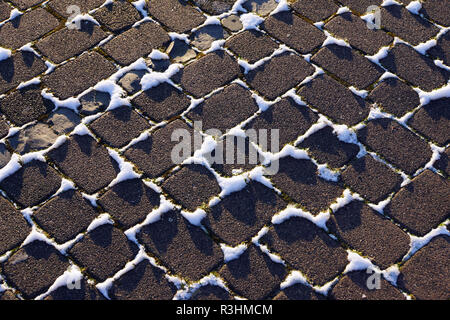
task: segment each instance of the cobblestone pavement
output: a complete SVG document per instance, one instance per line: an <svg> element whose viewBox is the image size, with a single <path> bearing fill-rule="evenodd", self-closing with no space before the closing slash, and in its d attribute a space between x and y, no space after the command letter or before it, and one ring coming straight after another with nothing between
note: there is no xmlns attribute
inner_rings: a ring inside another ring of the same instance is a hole
<svg viewBox="0 0 450 320"><path fill-rule="evenodd" d="M357 0L238 0L153 0L147 1L61 0L7 0L0 3L0 299L15 299L449 299L449 236L450 190L449 186L450 128L450 0L407 1ZM259 164L210 163L197 152L180 166L170 159L176 143L170 137L177 128L193 133L214 128L239 135L246 129L279 129L280 153L249 138L246 145L264 156ZM262 167L278 161L278 171L270 176ZM193 122L202 120L201 130Z"/></svg>

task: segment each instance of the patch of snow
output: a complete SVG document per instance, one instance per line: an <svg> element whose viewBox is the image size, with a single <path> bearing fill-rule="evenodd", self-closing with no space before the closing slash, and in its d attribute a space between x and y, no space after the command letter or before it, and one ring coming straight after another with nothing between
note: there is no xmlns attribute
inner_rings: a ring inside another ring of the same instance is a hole
<svg viewBox="0 0 450 320"><path fill-rule="evenodd" d="M220 244L224 257L224 262L227 263L238 258L247 250L247 246L245 244L241 244L235 247L232 247L225 244Z"/></svg>

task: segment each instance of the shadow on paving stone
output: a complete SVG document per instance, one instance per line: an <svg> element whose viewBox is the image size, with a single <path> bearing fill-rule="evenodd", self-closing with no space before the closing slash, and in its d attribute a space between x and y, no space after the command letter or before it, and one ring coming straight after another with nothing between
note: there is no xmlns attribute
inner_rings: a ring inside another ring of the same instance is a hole
<svg viewBox="0 0 450 320"><path fill-rule="evenodd" d="M95 90L91 90L79 99L81 104L79 108L80 113L84 115L92 115L103 111L109 106L111 99L110 93Z"/></svg>
<svg viewBox="0 0 450 320"><path fill-rule="evenodd" d="M171 59L176 63L184 63L189 61L193 59L197 56L197 53L185 42L181 40L177 39L175 39L168 47L166 51L170 58Z"/></svg>
<svg viewBox="0 0 450 320"><path fill-rule="evenodd" d="M6 166L10 160L11 158L11 154L3 143L1 143L0 146L0 169Z"/></svg>
<svg viewBox="0 0 450 320"><path fill-rule="evenodd" d="M231 35L226 31L219 25L209 25L202 27L191 34L191 44L203 51L209 49L214 41L221 40L228 38Z"/></svg>
<svg viewBox="0 0 450 320"><path fill-rule="evenodd" d="M144 75L148 73L146 70L133 70L129 72L122 76L118 82L118 84L126 90L130 95L133 94L137 92L141 89L141 85L140 82Z"/></svg>

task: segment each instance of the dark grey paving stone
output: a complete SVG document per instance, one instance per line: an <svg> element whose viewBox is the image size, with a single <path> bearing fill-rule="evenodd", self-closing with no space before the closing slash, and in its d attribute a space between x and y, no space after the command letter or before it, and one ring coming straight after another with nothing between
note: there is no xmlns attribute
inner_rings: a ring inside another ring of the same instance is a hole
<svg viewBox="0 0 450 320"><path fill-rule="evenodd" d="M8 135L10 128L9 124L4 120L5 119L0 118L0 137L2 138Z"/></svg>
<svg viewBox="0 0 450 320"><path fill-rule="evenodd" d="M450 214L450 187L448 181L437 174L426 169L425 171L413 179L411 183L406 186L395 195L384 211L385 214L392 217L410 232L416 235L423 236L448 218Z"/></svg>
<svg viewBox="0 0 450 320"><path fill-rule="evenodd" d="M366 13L368 7L374 5L378 6L382 4L383 0L339 0L339 2L346 6L348 6L350 9L362 14Z"/></svg>
<svg viewBox="0 0 450 320"><path fill-rule="evenodd" d="M92 115L104 111L108 107L111 100L110 93L92 90L79 98L80 103L79 110L82 115Z"/></svg>
<svg viewBox="0 0 450 320"><path fill-rule="evenodd" d="M77 12L69 10L69 6L73 5L78 7L80 9L80 13L83 14L87 13L92 10L101 6L105 1L103 0L87 0L89 1L83 0L52 0L48 2L48 6L55 11L60 15L67 18Z"/></svg>
<svg viewBox="0 0 450 320"><path fill-rule="evenodd" d="M139 242L143 244L147 250L159 258L163 264L176 274L193 281L197 281L204 276L208 274L220 264L223 260L223 255L219 246L200 228L191 224L176 211L170 211L163 214L159 220L144 227L138 235Z"/></svg>
<svg viewBox="0 0 450 320"><path fill-rule="evenodd" d="M338 11L339 7L331 0L317 0L313 2L308 0L298 0L291 5L291 6L296 12L314 22L322 21L329 17Z"/></svg>
<svg viewBox="0 0 450 320"><path fill-rule="evenodd" d="M127 229L143 221L151 211L157 208L160 203L160 198L159 194L149 187L144 184L140 179L131 179L119 183L106 192L98 201L105 211L110 214L119 226Z"/></svg>
<svg viewBox="0 0 450 320"><path fill-rule="evenodd" d="M434 167L439 170L441 170L447 174L448 175L450 175L450 167L449 163L450 155L450 148L447 148L446 151L440 154L440 158L434 163Z"/></svg>
<svg viewBox="0 0 450 320"><path fill-rule="evenodd" d="M8 283L20 291L24 298L29 299L34 298L40 294L44 293L55 281L60 276L64 273L69 266L69 261L52 246L42 241L34 241L18 250L2 265L3 273L6 277Z"/></svg>
<svg viewBox="0 0 450 320"><path fill-rule="evenodd" d="M433 57L443 61L447 66L450 65L450 32L447 32L445 35L441 36L437 42L437 45L430 48L427 52L427 54L431 55Z"/></svg>
<svg viewBox="0 0 450 320"><path fill-rule="evenodd" d="M56 197L53 198L33 214L33 219L46 231L53 237L55 238L56 242L61 244L73 239L80 233L85 231L93 220L99 215L91 205L89 201L83 198L79 192L74 190L70 190L62 193Z"/></svg>
<svg viewBox="0 0 450 320"><path fill-rule="evenodd" d="M105 298L98 290L95 286L89 283L83 278L80 282L72 283L67 286L63 286L58 288L50 293L44 300L62 300L66 301L71 300L79 301L84 300L105 300Z"/></svg>
<svg viewBox="0 0 450 320"><path fill-rule="evenodd" d="M254 63L263 58L271 55L279 46L273 39L266 35L258 31L254 30L246 30L246 31L239 33L235 35L226 42L227 47L241 58L246 60L250 63Z"/></svg>
<svg viewBox="0 0 450 320"><path fill-rule="evenodd" d="M34 206L46 200L60 188L61 184L61 179L53 168L52 168L45 163L37 160L35 160L26 164L20 169L0 182L0 186L13 201L23 208Z"/></svg>
<svg viewBox="0 0 450 320"><path fill-rule="evenodd" d="M446 27L450 26L450 13L449 4L447 0L440 1L438 0L428 0L422 4L422 9L419 11L426 17Z"/></svg>
<svg viewBox="0 0 450 320"><path fill-rule="evenodd" d="M236 259L227 262L225 266L220 269L219 274L226 282L229 288L238 295L251 300L260 300L265 298L279 286L286 274L285 267L281 264L273 262L268 255L264 253L252 243L247 250Z"/></svg>
<svg viewBox="0 0 450 320"><path fill-rule="evenodd" d="M2 1L1 3L0 1L0 21L1 21L5 20L9 18L12 10L13 10L13 7L11 6L6 2Z"/></svg>
<svg viewBox="0 0 450 320"><path fill-rule="evenodd" d="M214 285L207 284L202 286L193 293L189 300L200 300L198 301L205 300L234 300L234 299L228 291L221 287Z"/></svg>
<svg viewBox="0 0 450 320"><path fill-rule="evenodd" d="M273 300L325 300L326 297L316 292L309 286L307 286L301 283L297 283L288 287L287 287L281 291L275 296Z"/></svg>
<svg viewBox="0 0 450 320"><path fill-rule="evenodd" d="M32 230L20 212L14 208L14 206L8 201L2 197L0 197L0 213L1 211L0 220L0 255L4 255L8 251L13 249L19 246L25 239Z"/></svg>
<svg viewBox="0 0 450 320"><path fill-rule="evenodd" d="M141 19L139 12L132 4L126 1L116 1L105 6L94 12L93 15L94 19L114 33L118 33L131 26L135 23Z"/></svg>
<svg viewBox="0 0 450 320"><path fill-rule="evenodd" d="M0 169L1 169L6 166L9 162L12 156L10 152L3 143L0 143Z"/></svg>
<svg viewBox="0 0 450 320"><path fill-rule="evenodd" d="M194 3L198 5L201 9L211 15L219 15L223 13L227 12L231 10L236 0L195 0Z"/></svg>
<svg viewBox="0 0 450 320"><path fill-rule="evenodd" d="M106 148L98 143L95 139L88 135L73 135L57 148L50 151L47 155L63 173L73 180L77 185L88 193L92 194L107 186L118 175L118 164L110 156Z"/></svg>
<svg viewBox="0 0 450 320"><path fill-rule="evenodd" d="M98 281L103 281L112 276L124 267L126 263L132 260L137 253L137 246L126 237L123 232L109 224L105 224L91 231L79 242L74 245L69 251L69 255L80 265L85 268L88 274Z"/></svg>
<svg viewBox="0 0 450 320"><path fill-rule="evenodd" d="M140 82L142 79L144 75L148 74L149 73L145 70L132 70L121 77L118 83L121 86L127 91L127 93L131 95L137 93L140 89L141 91L141 86Z"/></svg>

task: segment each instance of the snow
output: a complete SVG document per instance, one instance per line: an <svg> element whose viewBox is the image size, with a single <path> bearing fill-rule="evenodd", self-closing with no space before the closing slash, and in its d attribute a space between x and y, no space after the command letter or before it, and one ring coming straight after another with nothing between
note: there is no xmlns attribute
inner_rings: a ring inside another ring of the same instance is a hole
<svg viewBox="0 0 450 320"><path fill-rule="evenodd" d="M293 217L297 217L304 218L310 221L316 225L320 228L327 230L326 224L330 216L328 211L324 212L314 215L302 209L303 208L296 207L292 205L288 205L287 208L276 214L272 218L272 224L280 224L284 222Z"/></svg>
<svg viewBox="0 0 450 320"><path fill-rule="evenodd" d="M235 247L231 247L227 245L222 243L223 244L220 244L224 257L224 262L227 263L238 258L247 250L247 246L245 244L241 244Z"/></svg>
<svg viewBox="0 0 450 320"><path fill-rule="evenodd" d="M167 70L161 73L159 72L153 72L149 74L144 75L144 77L142 78L140 83L143 91L145 91L151 88L155 87L164 82L170 82L170 78L179 72L183 67L183 65L179 64L171 64Z"/></svg>
<svg viewBox="0 0 450 320"><path fill-rule="evenodd" d="M251 13L247 13L240 16L240 19L243 25L243 29L245 30L258 29L259 25L265 20L263 18L255 14Z"/></svg>
<svg viewBox="0 0 450 320"><path fill-rule="evenodd" d="M0 47L0 61L5 60L11 57L11 50Z"/></svg>

